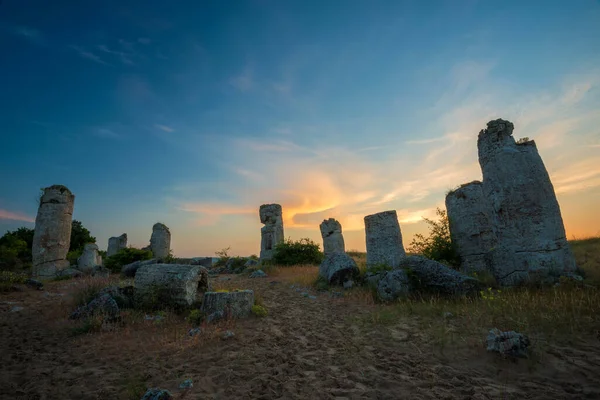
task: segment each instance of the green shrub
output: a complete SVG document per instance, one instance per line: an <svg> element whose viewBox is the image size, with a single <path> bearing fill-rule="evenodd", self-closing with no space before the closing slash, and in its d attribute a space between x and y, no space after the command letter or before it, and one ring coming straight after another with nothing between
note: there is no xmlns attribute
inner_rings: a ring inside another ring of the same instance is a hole
<svg viewBox="0 0 600 400"><path fill-rule="evenodd" d="M192 325L197 326L201 324L204 321L205 315L202 311L198 309L195 309L190 311L188 318L189 321Z"/></svg>
<svg viewBox="0 0 600 400"><path fill-rule="evenodd" d="M416 234L408 249L408 253L419 254L429 259L438 261L453 267L457 267L461 264L459 258L451 241L448 217L446 211L437 207L436 213L439 218L438 222L430 219L423 218L425 222L429 225L429 236L427 237L421 234Z"/></svg>
<svg viewBox="0 0 600 400"><path fill-rule="evenodd" d="M325 291L329 289L329 284L327 280L327 279L320 275L319 275L316 280L314 285L317 290L321 291Z"/></svg>
<svg viewBox="0 0 600 400"><path fill-rule="evenodd" d="M231 262L230 266L231 270L243 270L247 261L247 259L243 257L232 257L234 258L229 258L228 262L231 261Z"/></svg>
<svg viewBox="0 0 600 400"><path fill-rule="evenodd" d="M259 317L265 317L269 314L268 313L265 307L260 305L253 305L251 309L251 312L255 315Z"/></svg>
<svg viewBox="0 0 600 400"><path fill-rule="evenodd" d="M0 271L0 292L7 292L12 290L14 284L23 284L26 280L28 276L22 273L17 273L10 271Z"/></svg>
<svg viewBox="0 0 600 400"><path fill-rule="evenodd" d="M394 269L390 266L382 263L383 264L378 264L368 268L367 272L371 272L376 274L382 272L390 271Z"/></svg>
<svg viewBox="0 0 600 400"><path fill-rule="evenodd" d="M67 259L71 265L77 265L78 261L78 258L82 255L83 251L83 249L77 249L75 250L69 251L67 254Z"/></svg>
<svg viewBox="0 0 600 400"><path fill-rule="evenodd" d="M121 271L121 268L125 265L132 263L136 261L147 260L151 259L154 256L150 250L137 249L132 247L121 249L115 254L107 258L104 262L104 266L113 272L117 273Z"/></svg>
<svg viewBox="0 0 600 400"><path fill-rule="evenodd" d="M276 245L274 250L273 259L273 263L277 265L301 265L306 264L317 265L321 263L324 257L323 253L320 250L319 245L308 238L304 238L297 241L293 241L289 238L283 242Z"/></svg>

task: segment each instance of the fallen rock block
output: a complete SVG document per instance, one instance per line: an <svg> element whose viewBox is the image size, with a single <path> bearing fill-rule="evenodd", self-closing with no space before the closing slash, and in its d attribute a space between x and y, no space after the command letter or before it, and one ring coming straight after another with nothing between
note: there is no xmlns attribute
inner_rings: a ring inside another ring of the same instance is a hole
<svg viewBox="0 0 600 400"><path fill-rule="evenodd" d="M356 263L353 258L346 253L334 252L327 255L320 265L319 272L320 276L326 279L329 284L340 285L359 276L360 273Z"/></svg>
<svg viewBox="0 0 600 400"><path fill-rule="evenodd" d="M487 351L491 351L516 357L527 358L527 349L530 344L529 338L525 335L513 331L503 332L496 328L490 330L487 337Z"/></svg>
<svg viewBox="0 0 600 400"><path fill-rule="evenodd" d="M147 390L147 392L142 396L141 400L169 400L173 398L172 394L167 390L160 389L156 388L151 388Z"/></svg>
<svg viewBox="0 0 600 400"><path fill-rule="evenodd" d="M201 271L202 267L189 265L171 264L155 264L141 266L137 271L134 281L134 298L136 306L144 306L148 307L161 306L188 307L195 301L199 283L202 276Z"/></svg>
<svg viewBox="0 0 600 400"><path fill-rule="evenodd" d="M222 292L208 292L204 294L201 309L207 316L207 322L210 318L212 314L223 312L222 318L233 318L231 319L247 317L251 313L251 309L254 304L254 292L251 290L240 290L242 291ZM221 318L213 318L217 320Z"/></svg>
<svg viewBox="0 0 600 400"><path fill-rule="evenodd" d="M113 320L118 318L120 314L119 308L116 302L107 292L99 295L85 306L80 306L71 314L70 319L78 319L91 317L97 315L104 315L106 320Z"/></svg>
<svg viewBox="0 0 600 400"><path fill-rule="evenodd" d="M253 272L252 272L249 277L252 278L266 278L268 275L264 272L261 270L257 270Z"/></svg>
<svg viewBox="0 0 600 400"><path fill-rule="evenodd" d="M411 290L410 280L405 270L397 269L385 273L378 282L377 292L380 299L386 301L392 301L402 297L407 297Z"/></svg>
<svg viewBox="0 0 600 400"><path fill-rule="evenodd" d="M136 274L138 269L143 266L148 265L156 264L160 263L160 259L156 258L153 259L138 261L123 266L121 272L123 276L128 277L135 277Z"/></svg>
<svg viewBox="0 0 600 400"><path fill-rule="evenodd" d="M411 279L412 289L453 296L472 295L479 293L482 284L476 279L468 276L450 268L443 264L420 256L410 256L404 258L400 264L400 268L405 269L409 278Z"/></svg>

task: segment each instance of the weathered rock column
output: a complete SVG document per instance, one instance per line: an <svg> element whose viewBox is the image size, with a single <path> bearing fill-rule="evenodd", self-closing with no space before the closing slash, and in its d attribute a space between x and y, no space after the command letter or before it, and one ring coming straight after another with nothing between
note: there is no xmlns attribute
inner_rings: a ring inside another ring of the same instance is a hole
<svg viewBox="0 0 600 400"><path fill-rule="evenodd" d="M395 268L406 255L403 245L401 232L396 211L392 210L366 216L364 218L366 238L367 262L367 268L382 264Z"/></svg>
<svg viewBox="0 0 600 400"><path fill-rule="evenodd" d="M77 268L81 271L85 273L91 273L96 265L102 265L98 263L98 250L98 246L94 243L87 243L84 247L82 254L78 259L78 264Z"/></svg>
<svg viewBox="0 0 600 400"><path fill-rule="evenodd" d="M138 269L134 279L134 293L136 305L145 306L156 306L158 305L179 306L189 307L196 299L199 283L202 277L201 272L202 267L189 265L171 264L154 264L150 265L143 265Z"/></svg>
<svg viewBox="0 0 600 400"><path fill-rule="evenodd" d="M324 220L320 225L320 229L323 240L323 247L325 256L326 256L332 253L341 252L345 252L345 246L344 239L342 233L342 228L340 223L336 220L332 218L327 219L329 220Z"/></svg>
<svg viewBox="0 0 600 400"><path fill-rule="evenodd" d="M55 277L57 272L69 267L69 262L65 259L69 250L72 225L72 218L75 197L67 187L60 185L54 185L43 189L36 218L32 250L33 277L40 279L49 279Z"/></svg>
<svg viewBox="0 0 600 400"><path fill-rule="evenodd" d="M479 133L478 140L479 161L483 174L483 195L487 200L491 210L492 224L498 243L485 260L490 264L498 282L505 285L514 285L530 279L552 280L562 274L575 272L576 267L574 258L568 244L559 205L549 176L534 141L516 143L512 135L514 127L511 122L500 119L488 122L487 127Z"/></svg>
<svg viewBox="0 0 600 400"><path fill-rule="evenodd" d="M107 257L109 257L115 254L120 250L127 247L128 238L126 233L124 233L118 237L112 237L108 239Z"/></svg>
<svg viewBox="0 0 600 400"><path fill-rule="evenodd" d="M157 223L153 226L153 230L150 241L150 248L155 258L164 258L170 255L170 248L171 236L169 228L165 225L161 223Z"/></svg>
<svg viewBox="0 0 600 400"><path fill-rule="evenodd" d="M485 256L496 244L496 237L493 230L489 207L482 190L482 183L477 181L462 185L457 189L447 194L445 201L452 242L461 261L461 266L464 272L478 272L486 270Z"/></svg>
<svg viewBox="0 0 600 400"><path fill-rule="evenodd" d="M284 234L282 214L282 207L278 204L265 204L260 206L259 210L260 220L265 226L261 228L261 243L260 260L271 260L273 256L274 250L276 245L284 241Z"/></svg>

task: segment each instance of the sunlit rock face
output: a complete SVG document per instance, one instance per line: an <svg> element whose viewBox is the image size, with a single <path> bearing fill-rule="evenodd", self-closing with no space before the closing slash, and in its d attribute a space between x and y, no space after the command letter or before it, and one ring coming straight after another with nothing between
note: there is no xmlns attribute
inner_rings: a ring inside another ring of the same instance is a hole
<svg viewBox="0 0 600 400"><path fill-rule="evenodd" d="M323 221L320 225L320 229L323 240L323 247L325 256L333 253L340 252L345 252L345 245L342 230L341 224L336 220L332 218Z"/></svg>
<svg viewBox="0 0 600 400"><path fill-rule="evenodd" d="M367 264L367 268L373 267L379 265L386 265L395 268L406 255L403 245L401 232L396 211L392 210L382 212L364 217L366 238Z"/></svg>
<svg viewBox="0 0 600 400"><path fill-rule="evenodd" d="M271 260L273 257L273 253L276 245L284 241L284 234L282 214L282 207L278 204L265 204L260 206L259 211L260 220L264 225L261 229L261 243L260 260Z"/></svg>
<svg viewBox="0 0 600 400"><path fill-rule="evenodd" d="M32 273L35 278L42 279L51 279L59 272L69 267L69 263L66 258L70 245L70 240L75 197L67 187L60 185L54 185L43 189L36 218L32 250L32 262L33 266Z"/></svg>
<svg viewBox="0 0 600 400"><path fill-rule="evenodd" d="M574 273L576 269L575 261L567 241L559 205L549 175L539 154L535 142L528 140L515 142L513 135L514 125L508 121L500 119L488 122L487 129L481 130L478 137L479 162L483 173L483 180L481 184L468 185L448 195L446 201L450 223L451 234L463 263L463 268L468 269L473 266L490 271L499 283L506 285L515 285L530 281L539 282L552 282L560 276Z"/></svg>

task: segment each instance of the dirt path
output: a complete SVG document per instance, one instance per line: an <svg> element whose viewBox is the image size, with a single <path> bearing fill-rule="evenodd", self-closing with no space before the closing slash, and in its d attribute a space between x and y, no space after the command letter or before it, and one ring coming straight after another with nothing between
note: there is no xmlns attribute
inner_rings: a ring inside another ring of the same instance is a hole
<svg viewBox="0 0 600 400"><path fill-rule="evenodd" d="M549 348L542 361L529 360L509 361L486 353L481 344L459 343L442 349L421 332L416 317L385 326L366 322L373 308L319 294L315 300L304 296L284 282L270 284L271 279L245 279L233 277L236 286L251 288L262 294L269 316L262 319L252 318L205 332L193 338L186 334L190 326L177 317L171 317L163 324L140 320L114 332L104 332L74 337L70 336L71 324L67 322L69 293L75 286L59 282L49 285L48 292L65 295L46 295L44 291L27 291L0 295L0 328L2 363L0 370L0 399L122 399L139 398L138 392L145 387L167 388L180 399L506 399L565 399L600 398L600 343L595 339L592 344L566 348ZM178 384L190 377L195 385L185 393L178 389ZM223 340L220 335L225 328L236 333L232 339ZM10 312L13 306L23 306L22 311Z"/></svg>

